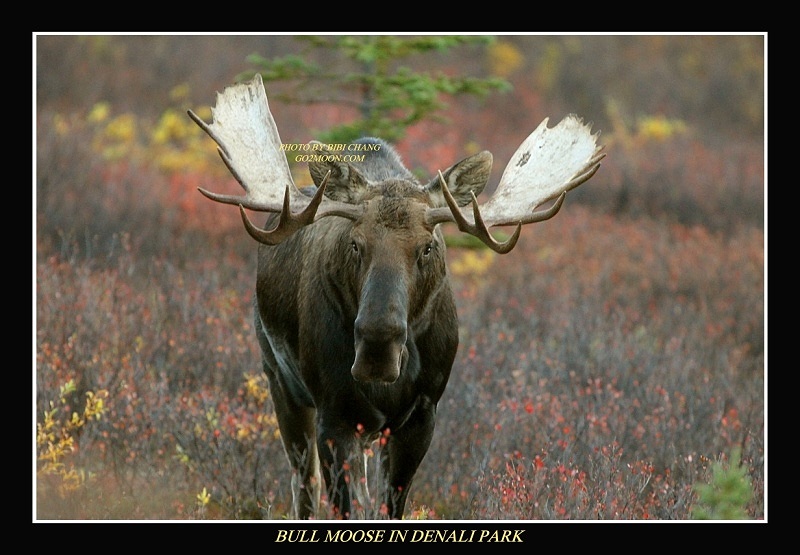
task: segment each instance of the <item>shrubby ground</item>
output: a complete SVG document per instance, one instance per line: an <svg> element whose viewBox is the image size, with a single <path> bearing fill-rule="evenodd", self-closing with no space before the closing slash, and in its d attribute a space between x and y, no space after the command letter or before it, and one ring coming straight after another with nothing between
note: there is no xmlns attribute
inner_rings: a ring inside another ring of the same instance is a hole
<svg viewBox="0 0 800 555"><path fill-rule="evenodd" d="M525 229L516 250L505 256L454 244L447 252L461 321L461 344L451 380L440 405L435 439L413 485L407 519L690 519L698 498L694 485L710 481L712 466L739 451L753 495L745 506L749 518L765 519L765 260L763 135L748 103L726 124L737 133L709 131L702 118L706 89L686 87L664 96L662 110L646 105L647 117L628 118L613 104L596 107L608 153L599 174L569 197L557 218ZM195 187L236 191L209 142L183 114L187 103L198 112L214 100L210 93L197 105L177 92L152 113L138 107L142 91L125 96L112 85L111 61L134 52L161 52L133 39L103 41L55 37L41 47L37 120L35 410L36 417L35 508L36 519L282 519L289 509L289 478L250 320L256 247L243 231L237 211L205 201ZM476 117L413 127L399 148L411 165L433 171L478 147L493 150L500 167L530 129L520 131L520 116L494 106L467 106ZM664 62L630 64L632 81L641 87L650 72L707 63L713 86L729 85L731 97L746 95L759 55L751 40L662 42L652 38L637 45ZM510 42L490 56L495 72L507 71L516 51L537 68L536 83L517 82L513 101L528 113L557 113L561 106L555 98L602 85L570 83L564 56L594 71L569 41ZM104 71L107 95L84 107L69 103L70 79L94 64ZM632 51L634 44L587 41L583 48L602 46L609 57ZM308 115L287 110L287 127L297 133L312 126ZM61 73L52 74L54 60L64 62ZM475 53L458 63L476 64ZM132 61L128 69L149 76ZM627 90L607 85L622 98ZM456 229L446 229L455 244Z"/></svg>

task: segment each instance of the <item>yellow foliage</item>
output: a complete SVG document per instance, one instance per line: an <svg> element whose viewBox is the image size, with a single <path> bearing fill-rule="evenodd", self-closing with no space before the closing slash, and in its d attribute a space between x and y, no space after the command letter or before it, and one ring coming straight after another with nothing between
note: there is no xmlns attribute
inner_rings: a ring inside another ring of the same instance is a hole
<svg viewBox="0 0 800 555"><path fill-rule="evenodd" d="M212 109L208 106L203 106L199 108L194 110L193 110L195 114L205 121L208 121L212 119Z"/></svg>
<svg viewBox="0 0 800 555"><path fill-rule="evenodd" d="M421 506L413 508L408 517L403 519L412 520L429 520L430 515L432 514L432 510L424 505L419 505Z"/></svg>
<svg viewBox="0 0 800 555"><path fill-rule="evenodd" d="M197 513L197 518L202 519L206 518L206 511L209 504L211 500L211 496L208 491L206 487L203 487L202 491L196 495Z"/></svg>
<svg viewBox="0 0 800 555"><path fill-rule="evenodd" d="M495 252L488 250L467 250L457 259L452 261L450 265L451 272L456 275L467 275L480 276L485 274L490 268L495 257Z"/></svg>
<svg viewBox="0 0 800 555"><path fill-rule="evenodd" d="M123 114L112 118L103 126L98 127L92 144L95 150L101 154L106 160L118 160L128 157L134 152L137 140L138 125L135 117L131 114ZM110 112L107 105L97 104L87 118L90 123L100 124L108 120Z"/></svg>
<svg viewBox="0 0 800 555"><path fill-rule="evenodd" d="M101 102L94 105L87 117L87 121L90 123L101 123L107 120L109 116L110 112L110 107L108 103L104 102Z"/></svg>
<svg viewBox="0 0 800 555"><path fill-rule="evenodd" d="M39 462L37 473L42 476L52 475L59 478L58 491L62 497L83 485L86 479L86 472L64 463L64 459L75 450L74 432L85 426L90 419L99 420L105 411L104 399L108 397L108 393L105 389L97 392L88 391L86 395L86 403L82 413L75 412L63 420L59 418L60 410L56 406L66 404L66 396L75 391L75 381L71 380L60 387L59 402L50 401L49 405L50 409L44 413L42 422L37 422L37 458Z"/></svg>
<svg viewBox="0 0 800 555"><path fill-rule="evenodd" d="M122 114L112 119L107 125L105 129L105 134L108 139L114 141L127 143L135 140L137 131L137 123L135 117L131 114Z"/></svg>
<svg viewBox="0 0 800 555"><path fill-rule="evenodd" d="M178 102L186 100L189 96L190 90L190 86L185 83L177 85L170 90L169 94L170 100Z"/></svg>
<svg viewBox="0 0 800 555"><path fill-rule="evenodd" d="M183 109L168 108L154 124L131 113L113 114L113 108L107 103L101 102L94 105L86 116L71 123L61 114L54 116L53 126L57 133L64 136L74 131L73 127L83 126L93 133L92 148L106 160L113 161L128 159L150 164L167 173L199 172L226 175L227 170L219 163L214 142L186 114ZM179 86L172 90L172 98L179 99L188 94L188 86ZM197 109L198 115L207 121L211 118L210 108Z"/></svg>
<svg viewBox="0 0 800 555"><path fill-rule="evenodd" d="M151 136L152 142L157 145L165 144L172 141L182 141L192 134L196 134L194 130L201 131L196 125L187 118L180 115L174 110L167 110L161 117Z"/></svg>
<svg viewBox="0 0 800 555"><path fill-rule="evenodd" d="M160 169L169 172L184 172L188 170L209 171L214 168L220 168L215 159L211 160L209 154L215 151L213 141L193 122L188 118L184 112L172 109L168 109L160 118L150 135L150 147L152 158ZM205 119L211 117L202 113L199 116Z"/></svg>
<svg viewBox="0 0 800 555"><path fill-rule="evenodd" d="M659 141L663 141L668 139L675 135L684 133L688 130L686 124L681 120L673 119L669 119L663 116L648 116L639 119L637 123L637 135L645 140L653 139Z"/></svg>
<svg viewBox="0 0 800 555"><path fill-rule="evenodd" d="M504 78L507 77L521 67L524 61L524 57L516 47L509 42L503 41L498 41L491 44L488 51L491 74Z"/></svg>
<svg viewBox="0 0 800 555"><path fill-rule="evenodd" d="M535 75L536 81L536 87L543 91L549 91L554 87L561 69L563 54L561 49L557 43L549 43L545 46L543 54L536 64L536 71Z"/></svg>
<svg viewBox="0 0 800 555"><path fill-rule="evenodd" d="M245 385L247 394L253 398L256 402L260 404L265 402L269 396L269 392L266 386L266 377L262 374L252 375L254 374L245 374Z"/></svg>
<svg viewBox="0 0 800 555"><path fill-rule="evenodd" d="M665 141L689 132L689 126L682 120L668 118L662 115L644 116L637 119L634 129L630 128L623 117L620 107L613 99L609 99L606 104L606 112L612 124L613 130L607 140L607 144L619 143L625 150L631 150L652 141Z"/></svg>
<svg viewBox="0 0 800 555"><path fill-rule="evenodd" d="M198 505L202 507L207 506L210 501L211 497L209 493L207 492L207 488L204 487L201 493L196 496L198 501Z"/></svg>
<svg viewBox="0 0 800 555"><path fill-rule="evenodd" d="M183 150L173 147L165 147L160 149L154 159L159 169L169 173L178 173L192 169L205 171L207 162L207 158L199 149Z"/></svg>
<svg viewBox="0 0 800 555"><path fill-rule="evenodd" d="M115 145L111 146L108 146L101 149L101 153L104 159L111 161L116 160L120 160L127 157L130 151L128 147L124 145Z"/></svg>

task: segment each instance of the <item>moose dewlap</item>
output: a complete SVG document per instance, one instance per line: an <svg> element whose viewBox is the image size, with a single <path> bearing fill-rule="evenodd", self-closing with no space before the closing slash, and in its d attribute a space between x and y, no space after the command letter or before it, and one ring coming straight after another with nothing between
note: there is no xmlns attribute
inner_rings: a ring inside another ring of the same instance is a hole
<svg viewBox="0 0 800 555"><path fill-rule="evenodd" d="M354 493L364 508L371 498L366 490L364 448L379 438L380 475L377 506L384 505L390 518L401 518L414 475L431 442L438 402L447 384L458 345L458 321L453 294L447 279L445 245L438 224L452 222L497 252L506 254L517 244L522 226L548 219L558 213L567 192L589 179L598 170L603 153L589 127L572 115L550 129L545 119L517 149L491 198L481 206L477 200L491 173L492 155L486 151L470 156L420 182L403 164L395 150L379 138L363 138L355 143L364 161L348 162L337 156L321 156L308 163L317 190L308 193L295 186L259 74L252 81L231 86L217 96L212 123L207 124L190 111L189 116L217 142L222 159L246 193L240 196L200 191L215 202L239 205L246 231L260 244L256 285L255 328L285 450L292 468L293 510L296 518L314 518L324 484L330 503L342 518L353 517ZM517 226L509 239L498 243L488 231L492 226ZM245 209L271 214L263 228L252 223ZM536 212L537 206L555 200L550 208ZM316 144L317 153L331 152L325 145Z"/></svg>

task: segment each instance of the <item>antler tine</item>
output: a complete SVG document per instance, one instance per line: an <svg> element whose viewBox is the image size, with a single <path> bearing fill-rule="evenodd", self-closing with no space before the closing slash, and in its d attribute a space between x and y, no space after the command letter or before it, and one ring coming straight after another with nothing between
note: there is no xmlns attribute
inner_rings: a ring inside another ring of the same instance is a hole
<svg viewBox="0 0 800 555"><path fill-rule="evenodd" d="M565 186L564 192L567 192L587 181L600 169L600 162L606 155L606 153L598 152L596 156L591 159L587 164L587 170L574 178ZM598 150L603 149L602 145Z"/></svg>
<svg viewBox="0 0 800 555"><path fill-rule="evenodd" d="M323 199L325 189L331 173L329 170L307 207L302 212L292 215L289 200L289 188L287 184L282 208L276 227L270 231L265 230L258 227L250 221L243 206L239 205L244 225L247 231L255 240L268 245L277 245L303 227L313 223L318 209Z"/></svg>
<svg viewBox="0 0 800 555"><path fill-rule="evenodd" d="M289 191L290 203L296 208L305 208L308 199L295 186L285 155L281 147L281 139L271 112L261 76L257 75L250 81L230 86L218 95L212 111L213 120L208 124L190 109L188 115L217 145L218 153L230 172L245 191L245 195L230 195L214 193L201 189L201 193L215 201L230 204L240 204L249 209L270 212L277 212L282 209L284 192Z"/></svg>
<svg viewBox="0 0 800 555"><path fill-rule="evenodd" d="M597 144L597 135L591 133L590 126L585 124L577 116L569 115L556 126L549 128L547 118L522 143L510 160L493 195L482 207L487 225L512 225L520 221L524 224L543 220L534 212L535 208L575 188L593 176L599 168L600 162L605 155Z"/></svg>
<svg viewBox="0 0 800 555"><path fill-rule="evenodd" d="M294 183L275 122L271 112L261 76L257 74L252 80L229 87L217 95L216 105L212 110L213 122L207 123L189 109L188 116L217 143L217 150L226 167L245 191L244 195L219 194L199 187L200 192L210 200L239 206L245 227L252 237L261 242L272 245L279 243L301 228L322 217L336 215L352 219L358 218L361 208L350 204L334 201L324 197L327 176L312 198L302 193ZM246 209L280 214L277 226L271 232L260 229L251 222L244 211Z"/></svg>
<svg viewBox="0 0 800 555"><path fill-rule="evenodd" d="M445 181L440 170L438 173L442 187L442 191L451 213L452 217L460 231L467 233L476 237L493 250L503 255L513 249L520 235L522 224L518 224L516 229L510 238L504 242L497 242L491 235L481 215L477 199L473 191L472 196L473 215L475 223L471 225L460 210Z"/></svg>
<svg viewBox="0 0 800 555"><path fill-rule="evenodd" d="M447 208L430 208L426 219L432 225L449 221L456 222L460 230L475 236L498 253L507 253L514 247L518 239L522 225L544 221L554 216L560 209L567 193L592 177L600 167L600 161L606 156L596 144L596 135L591 134L589 126L571 114L552 129L547 127L547 118L529 136L516 151L506 168L492 197L480 208L474 194L472 199L474 223L459 209L440 171L439 176ZM504 242L497 242L488 231L488 227L514 225L516 229L511 238ZM546 210L536 211L536 207L555 199L553 205Z"/></svg>
<svg viewBox="0 0 800 555"><path fill-rule="evenodd" d="M224 143L207 123L190 109L187 112L189 116L217 145L217 151L224 164L235 179L246 192L249 192L246 182L240 177L224 147ZM205 189L198 187L198 189L203 195L212 200L223 203L232 204L239 204L246 201L248 197L244 197L237 195L229 195L214 193Z"/></svg>

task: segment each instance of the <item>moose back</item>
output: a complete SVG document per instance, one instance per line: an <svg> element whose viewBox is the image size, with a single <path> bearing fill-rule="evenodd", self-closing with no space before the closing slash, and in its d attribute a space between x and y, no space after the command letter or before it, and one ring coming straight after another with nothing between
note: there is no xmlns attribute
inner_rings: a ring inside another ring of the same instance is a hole
<svg viewBox="0 0 800 555"><path fill-rule="evenodd" d="M218 143L220 156L246 193L240 196L200 191L215 202L239 205L245 229L260 244L256 285L255 328L285 451L292 468L293 509L295 518L314 518L319 507L323 476L329 502L338 517L350 518L369 503L364 450L379 440L380 474L377 498L390 518L402 518L412 480L429 447L434 429L437 406L449 379L458 344L458 318L446 266L445 245L439 225L450 221L500 254L512 250L524 225L545 220L558 213L567 192L590 178L596 172L603 154L588 126L572 115L550 129L546 120L522 143L506 168L492 197L481 206L477 199L491 175L492 155L485 151L466 158L421 182L406 168L392 147L376 137L359 140L363 162L350 162L316 142L308 167L316 189L303 192L294 184L260 76L230 87L218 95L210 125L190 111L188 115ZM496 241L489 232L491 226L516 226L507 241ZM263 229L250 222L246 209L272 214ZM547 210L535 210L547 201L554 201Z"/></svg>

